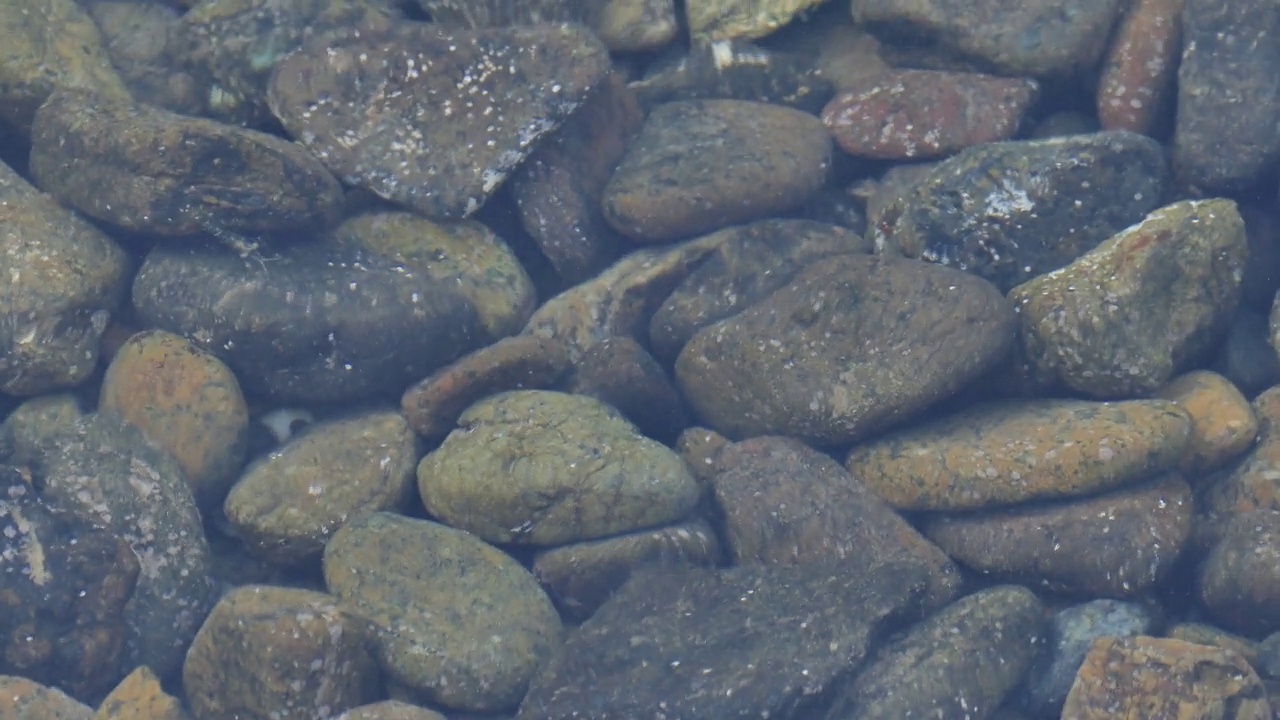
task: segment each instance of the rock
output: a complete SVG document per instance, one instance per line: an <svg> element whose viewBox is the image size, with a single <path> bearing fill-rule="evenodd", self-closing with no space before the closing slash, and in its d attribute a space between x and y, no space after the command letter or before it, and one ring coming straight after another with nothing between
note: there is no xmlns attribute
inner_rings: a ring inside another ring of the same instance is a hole
<svg viewBox="0 0 1280 720"><path fill-rule="evenodd" d="M77 701L59 690L45 686L22 677L6 675L0 675L0 716L17 720L90 720L94 713L93 709Z"/></svg>
<svg viewBox="0 0 1280 720"><path fill-rule="evenodd" d="M559 640L561 629L555 610L532 576L513 559L467 533L430 522L378 512L355 520L338 532L325 548L324 572L327 589L374 627L377 657L388 678L444 707L477 712L494 712L514 707L525 693L529 680Z"/></svg>
<svg viewBox="0 0 1280 720"><path fill-rule="evenodd" d="M280 402L315 403L398 395L411 382L484 342L485 336L478 311L454 282L442 283L393 259L328 241L288 246L265 262L239 257L228 249L197 246L178 248L158 246L149 253L134 281L133 300L138 317L145 324L187 337L225 361L234 371L246 392Z"/></svg>
<svg viewBox="0 0 1280 720"><path fill-rule="evenodd" d="M1032 80L967 73L920 70L895 70L868 77L845 88L825 106L821 117L840 147L854 156L888 160L924 159L948 155L970 146L1008 139L1016 133L1024 115L1039 95L1039 85Z"/></svg>
<svg viewBox="0 0 1280 720"><path fill-rule="evenodd" d="M801 205L824 184L830 166L831 140L821 122L811 115L785 107L755 102L724 100L668 102L652 110L635 141L612 175L602 197L606 220L621 233L639 242L667 242L712 231L726 226L785 213Z"/></svg>
<svg viewBox="0 0 1280 720"><path fill-rule="evenodd" d="M1213 482L1204 492L1199 509L1205 516L1206 522L1198 524L1209 540L1215 540L1232 517L1256 511L1280 511L1280 388L1273 388L1256 397L1252 404L1252 411L1258 419L1258 434L1247 455L1227 473Z"/></svg>
<svg viewBox="0 0 1280 720"><path fill-rule="evenodd" d="M681 394L660 364L633 338L619 337L604 340L588 349L575 365L573 376L566 389L570 392L595 398L618 410L644 434L663 442L672 442L690 423L688 408Z"/></svg>
<svg viewBox="0 0 1280 720"><path fill-rule="evenodd" d="M692 35L699 39L715 40L760 38L770 34L787 24L794 18L821 4L821 0L687 0L685 7L686 18Z"/></svg>
<svg viewBox="0 0 1280 720"><path fill-rule="evenodd" d="M1232 200L1182 201L1150 213L1144 220L1109 239L1059 271L1038 277L1009 291L1009 298L1018 308L1021 325L1021 344L1036 379L1043 384L1061 383L1074 392L1105 399L1133 397L1148 394L1205 357L1215 347L1240 300L1240 282L1248 255L1244 226Z"/></svg>
<svg viewBox="0 0 1280 720"><path fill-rule="evenodd" d="M934 166L929 173L884 210L868 231L878 247L979 274L1005 291L1021 283L1064 266L1122 230L1139 221L1162 203L1169 178L1162 148L1155 140L1131 133L1115 132L1047 139L1006 142L972 147Z"/></svg>
<svg viewBox="0 0 1280 720"><path fill-rule="evenodd" d="M729 99L760 102L790 107L815 115L832 96L831 82L814 67L813 59L807 55L770 49L748 42L732 40L707 41L694 38L688 53L675 62L658 64L643 77L630 83L629 87L634 90L646 108L654 108L664 103L685 100Z"/></svg>
<svg viewBox="0 0 1280 720"><path fill-rule="evenodd" d="M1185 0L1139 0L1128 9L1107 52L1098 85L1096 102L1099 121L1103 130L1123 130L1150 135L1162 125L1160 114L1169 112L1176 84L1178 61L1182 44L1182 14Z"/></svg>
<svg viewBox="0 0 1280 720"><path fill-rule="evenodd" d="M982 404L949 417L914 426L853 447L844 465L892 506L902 510L972 510L1039 500L1085 496L1135 483L1175 469L1188 441L1191 423L1187 414L1171 401L1154 400L1102 403L1074 400L1026 400Z"/></svg>
<svg viewBox="0 0 1280 720"><path fill-rule="evenodd" d="M95 414L47 440L33 469L43 497L63 507L81 522L92 523L128 544L140 567L137 584L120 617L127 625L122 662L126 669L146 664L161 677L176 669L216 596L209 574L210 552L199 513L180 467L168 454L149 446L139 430L111 416Z"/></svg>
<svg viewBox="0 0 1280 720"><path fill-rule="evenodd" d="M187 235L201 232L254 234L284 231L303 233L325 226L336 217L342 202L342 189L336 180L303 147L272 135L80 91L61 90L52 94L34 117L30 169L38 185L64 203L92 217L126 229L160 235Z"/></svg>
<svg viewBox="0 0 1280 720"><path fill-rule="evenodd" d="M1099 720L1137 713L1145 717L1228 717L1234 720L1269 720L1272 711L1259 677L1239 656L1231 652L1171 639L1141 636L1130 638L1099 638L1089 651L1068 696L1061 716L1063 720Z"/></svg>
<svg viewBox="0 0 1280 720"><path fill-rule="evenodd" d="M1004 585L982 590L952 603L909 630L905 635L878 649L874 660L839 690L825 720L892 720L915 717L974 717L1000 706L1028 669L1045 626L1045 606L1031 591L1018 586Z"/></svg>
<svg viewBox="0 0 1280 720"><path fill-rule="evenodd" d="M734 315L789 283L799 272L810 264L840 254L863 252L870 249L860 237L841 227L806 220L771 219L723 229L707 237L716 239L713 249L671 292L654 314L649 326L648 338L655 354L666 361L673 360L688 341L701 328Z"/></svg>
<svg viewBox="0 0 1280 720"><path fill-rule="evenodd" d="M182 669L183 687L196 718L329 717L378 698L378 668L369 650L369 627L327 594L303 589L249 585L235 588L218 602L196 636Z"/></svg>
<svg viewBox="0 0 1280 720"><path fill-rule="evenodd" d="M189 720L189 716L184 712L181 700L165 692L161 686L160 681L148 667L141 666L129 674L100 704L98 710L94 715L94 720L131 720L145 718L149 720Z"/></svg>
<svg viewBox="0 0 1280 720"><path fill-rule="evenodd" d="M719 570L666 568L637 572L596 614L571 633L563 649L542 669L521 705L517 720L568 720L588 711L594 720L621 720L652 716L656 707L668 716L684 718L801 717L806 701L823 694L864 660L874 638L930 609L921 604L927 582L918 566L874 565L853 558L837 563L759 566Z"/></svg>
<svg viewBox="0 0 1280 720"><path fill-rule="evenodd" d="M406 510L411 496L418 457L414 434L400 413L377 410L312 426L306 433L259 460L246 470L226 499L223 509L231 529L252 553L283 569L313 566L320 558L326 542L346 523L359 516L373 512Z"/></svg>
<svg viewBox="0 0 1280 720"><path fill-rule="evenodd" d="M20 135L28 135L35 112L57 87L81 88L120 100L127 100L130 96L125 83L113 66L103 45L102 35L87 12L73 0L5 0L0 5L0 37L7 38L6 49L0 57L0 117L15 127Z"/></svg>
<svg viewBox="0 0 1280 720"><path fill-rule="evenodd" d="M418 487L427 510L441 521L495 543L553 545L608 536L684 519L698 501L698 485L681 459L668 448L643 436L613 409L587 396L529 390L504 393L472 405L459 420L459 427L417 466Z"/></svg>
<svg viewBox="0 0 1280 720"><path fill-rule="evenodd" d="M93 372L98 358L99 341L126 290L126 254L114 241L86 221L53 201L0 161L0 256L4 257L5 282L0 283L0 392L27 397L78 384Z"/></svg>
<svg viewBox="0 0 1280 720"><path fill-rule="evenodd" d="M680 28L674 0L606 0L597 6L591 22L594 31L612 52L621 53L659 50L669 45L679 36Z"/></svg>
<svg viewBox="0 0 1280 720"><path fill-rule="evenodd" d="M1178 471L1191 482L1198 483L1211 472L1222 468L1253 446L1258 432L1259 423L1248 401L1232 383L1222 376L1206 370L1197 370L1178 377L1155 393L1154 397L1174 400L1191 419L1191 432L1178 464Z"/></svg>
<svg viewBox="0 0 1280 720"><path fill-rule="evenodd" d="M1179 183L1199 193L1240 191L1254 184L1280 160L1280 128L1266 109L1280 101L1280 8L1270 2L1251 0L1226 7L1214 0L1184 0L1182 56L1178 72L1178 97L1172 151L1174 171ZM1221 107L1238 108L1234 113L1220 113Z"/></svg>
<svg viewBox="0 0 1280 720"><path fill-rule="evenodd" d="M727 445L717 455L718 472L710 479L717 515L721 519L731 561L737 565L757 563L803 564L841 560L856 554L865 562L876 564L900 563L917 566L926 572L928 603L940 606L950 601L961 589L958 570L951 560L900 517L859 478L848 473L831 458L789 438L763 436Z"/></svg>
<svg viewBox="0 0 1280 720"><path fill-rule="evenodd" d="M350 709L338 716L337 720L446 720L445 716L431 710L395 700L386 700Z"/></svg>
<svg viewBox="0 0 1280 720"><path fill-rule="evenodd" d="M580 622L591 616L639 568L651 565L713 567L720 561L721 549L717 535L704 520L698 519L685 523L554 548L539 554L533 564L532 571L566 618Z"/></svg>
<svg viewBox="0 0 1280 720"><path fill-rule="evenodd" d="M1226 524L1222 537L1209 553L1200 569L1199 588L1200 598L1213 617L1226 628L1258 636L1280 631L1280 512L1272 510L1258 510L1237 515Z"/></svg>
<svg viewBox="0 0 1280 720"><path fill-rule="evenodd" d="M1133 597L1143 594L1171 571L1190 534L1193 504L1190 488L1177 474L1169 474L1134 488L1114 491L1086 499L1024 506L972 514L938 515L925 519L923 533L959 563L995 579L1023 584L1058 593L1079 596ZM1105 544L1096 539L1105 534Z"/></svg>
<svg viewBox="0 0 1280 720"><path fill-rule="evenodd" d="M1040 0L1011 5L1001 0L861 0L853 5L853 18L858 25L869 25L874 29L896 30L916 38L916 44L935 44L1002 75L1064 78L1093 70L1101 56L1122 6L1120 0L1089 0L1076 3L1069 12L1062 12L1061 6L1051 0Z"/></svg>
<svg viewBox="0 0 1280 720"><path fill-rule="evenodd" d="M677 381L703 420L722 433L737 438L766 434L791 436L821 445L841 445L878 433L956 392L1002 359L1012 344L1014 312L993 285L973 275L927 263L885 256L839 255L810 265L786 286L734 316L703 328L687 344L676 362Z"/></svg>
<svg viewBox="0 0 1280 720"><path fill-rule="evenodd" d="M116 354L104 375L98 408L100 412L113 413L141 430L150 442L170 453L177 460L202 512L207 513L220 505L241 469L245 457L249 419L248 407L234 374L222 361L184 338L161 331L145 331L131 337Z"/></svg>
<svg viewBox="0 0 1280 720"><path fill-rule="evenodd" d="M52 498L41 497L16 468L0 464L0 557L4 557L4 572L0 572L0 673L18 674L58 688L85 702L96 702L127 670L122 651L128 629L122 614L134 593L139 574L139 562L124 539L84 517L69 512Z"/></svg>
<svg viewBox="0 0 1280 720"><path fill-rule="evenodd" d="M136 2L132 0L103 0L84 6L101 31L104 49L135 100L144 104L160 107L185 115L199 116L205 112L209 88L187 69L187 46L181 30L181 16L175 7L157 3Z"/></svg>
<svg viewBox="0 0 1280 720"><path fill-rule="evenodd" d="M536 142L566 119L610 72L607 50L587 29L573 25L548 25L467 30L414 22L400 22L385 30L365 27L314 38L275 66L268 92L269 105L281 123L343 181L410 207L428 217L459 218L475 213L529 153Z"/></svg>
<svg viewBox="0 0 1280 720"><path fill-rule="evenodd" d="M503 339L468 354L417 383L404 392L400 409L416 433L427 438L443 436L454 428L460 415L470 406L488 396L511 390L526 389L545 389L551 387L569 368L568 354L563 344L551 339L530 335L519 335Z"/></svg>

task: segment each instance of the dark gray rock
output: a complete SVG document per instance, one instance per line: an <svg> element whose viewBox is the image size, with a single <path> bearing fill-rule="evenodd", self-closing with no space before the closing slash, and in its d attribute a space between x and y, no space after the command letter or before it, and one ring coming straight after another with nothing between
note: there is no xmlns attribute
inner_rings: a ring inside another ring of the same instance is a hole
<svg viewBox="0 0 1280 720"><path fill-rule="evenodd" d="M1161 205L1170 178L1161 145L1148 137L1126 132L1106 132L1089 135L989 144L970 148L936 165L923 179L884 209L870 230L877 247L890 247L912 257L964 269L988 279L1005 291L1040 274L1061 268Z"/></svg>
<svg viewBox="0 0 1280 720"><path fill-rule="evenodd" d="M461 218L477 211L542 137L555 129L607 75L611 66L606 48L584 27L566 24L468 30L403 21L386 30L366 26L341 33L318 36L276 65L268 91L269 105L289 133L313 150L325 165L345 181L433 217Z"/></svg>
<svg viewBox="0 0 1280 720"><path fill-rule="evenodd" d="M1273 510L1255 510L1242 513L1227 521L1222 537L1209 553L1200 569L1199 596L1212 617L1228 629L1255 635L1262 635L1280 631L1280 512Z"/></svg>
<svg viewBox="0 0 1280 720"><path fill-rule="evenodd" d="M821 445L840 445L874 434L910 417L931 404L952 395L1003 358L1012 346L1015 317L1012 307L993 285L974 275L928 263L885 256L839 255L811 264L783 288L734 316L703 328L688 342L676 362L676 378L693 406L710 426L732 437L772 434L796 437Z"/></svg>
<svg viewBox="0 0 1280 720"><path fill-rule="evenodd" d="M630 85L645 106L650 108L666 102L700 99L727 99L750 100L788 106L816 114L833 94L832 83L815 69L812 59L798 54L767 49L747 42L722 40L713 42L695 41L687 54L675 62L658 66L656 70Z"/></svg>
<svg viewBox="0 0 1280 720"><path fill-rule="evenodd" d="M895 564L873 565L852 559L843 562L782 566L758 566L723 570L660 568L637 572L597 613L570 635L564 648L534 680L516 718L520 720L564 720L587 717L597 720L630 720L663 716L691 720L768 716L774 720L812 718L814 704L841 677L859 667L875 639L928 610L922 600L928 582L919 568Z"/></svg>
<svg viewBox="0 0 1280 720"><path fill-rule="evenodd" d="M143 322L190 338L228 363L246 390L284 402L321 402L400 393L409 383L480 344L485 339L475 307L454 285L436 281L384 256L322 242L286 247L278 257L245 259L226 249L203 247L175 248L158 247L149 254L134 282L134 307Z"/></svg>

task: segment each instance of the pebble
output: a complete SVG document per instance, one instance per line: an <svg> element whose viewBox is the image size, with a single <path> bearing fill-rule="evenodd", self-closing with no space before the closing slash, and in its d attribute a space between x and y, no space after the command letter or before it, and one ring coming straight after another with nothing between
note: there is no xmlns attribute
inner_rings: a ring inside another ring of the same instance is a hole
<svg viewBox="0 0 1280 720"><path fill-rule="evenodd" d="M1184 0L1139 0L1128 9L1106 56L1097 91L1097 111L1101 127L1106 130L1125 130L1150 135L1156 128L1160 113L1167 113L1170 108L1182 38L1182 15Z"/></svg>
<svg viewBox="0 0 1280 720"><path fill-rule="evenodd" d="M1206 481L1211 473L1223 468L1252 447L1257 437L1259 422L1247 399L1228 379L1216 373L1202 370L1185 373L1154 393L1154 397L1174 400L1191 420L1191 432L1178 464L1178 471L1196 486Z"/></svg>
<svg viewBox="0 0 1280 720"><path fill-rule="evenodd" d="M1200 571L1198 584L1201 598L1212 617L1226 628L1259 637L1280 631L1280 512L1273 510L1256 510L1235 515L1227 522L1221 537L1205 559Z"/></svg>

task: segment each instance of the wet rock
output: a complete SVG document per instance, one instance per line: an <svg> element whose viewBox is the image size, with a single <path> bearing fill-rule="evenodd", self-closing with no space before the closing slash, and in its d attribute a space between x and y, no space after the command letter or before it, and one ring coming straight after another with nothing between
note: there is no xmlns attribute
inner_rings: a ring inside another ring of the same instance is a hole
<svg viewBox="0 0 1280 720"><path fill-rule="evenodd" d="M1182 375L1156 392L1154 396L1175 401L1191 419L1191 432L1178 464L1178 471L1194 485L1211 472L1220 469L1250 448L1257 436L1259 423L1248 401L1232 383L1224 377L1209 371L1199 370Z"/></svg>
<svg viewBox="0 0 1280 720"><path fill-rule="evenodd" d="M691 34L696 38L714 40L761 38L788 24L792 19L821 4L821 0L688 0L685 4L686 17Z"/></svg>
<svg viewBox="0 0 1280 720"><path fill-rule="evenodd" d="M518 714L518 720L570 720L587 712L598 720L619 720L651 716L656 708L672 718L723 718L767 715L776 718L811 717L812 702L863 661L873 639L928 610L921 602L928 581L915 566L863 564L855 558L840 563L758 566L721 570L660 568L636 573L596 614L570 635L562 653L557 654L533 682Z"/></svg>
<svg viewBox="0 0 1280 720"><path fill-rule="evenodd" d="M301 234L328 224L340 209L343 194L337 181L299 145L271 135L125 101L115 101L86 92L59 90L37 111L32 131L31 172L38 185L62 202L90 216L127 229L163 235L185 235L199 232L264 233L286 230Z"/></svg>
<svg viewBox="0 0 1280 720"><path fill-rule="evenodd" d="M1262 393L1252 402L1252 410L1259 422L1256 439L1249 452L1229 473L1212 484L1203 495L1200 509L1208 518L1210 526L1223 526L1231 517L1259 510L1280 511L1280 388L1273 388ZM1203 527L1214 538L1220 533L1221 527Z"/></svg>
<svg viewBox="0 0 1280 720"><path fill-rule="evenodd" d="M542 138L566 119L610 72L608 52L588 30L571 24L465 30L404 21L383 32L367 27L314 39L276 65L268 90L269 106L290 133L304 143L342 180L433 217L459 218L475 212Z"/></svg>
<svg viewBox="0 0 1280 720"><path fill-rule="evenodd" d="M615 408L644 434L663 442L671 442L690 422L688 409L682 396L666 372L639 342L628 337L606 339L588 349L575 365L573 377L568 384L568 392L593 397Z"/></svg>
<svg viewBox="0 0 1280 720"><path fill-rule="evenodd" d="M492 712L514 707L524 694L530 678L558 641L561 630L556 611L531 574L510 557L469 534L429 522L379 512L356 520L339 531L325 548L324 567L326 586L350 609L373 624L377 658L390 679L440 705L461 710Z"/></svg>
<svg viewBox="0 0 1280 720"><path fill-rule="evenodd" d="M1233 651L1238 654L1265 677L1276 677L1275 673L1267 673L1265 669L1265 654L1270 646L1269 639L1274 638L1280 641L1280 636L1272 635L1260 642L1232 633L1220 628L1202 623L1183 621L1168 627L1163 635L1167 637L1201 645L1207 645Z"/></svg>
<svg viewBox="0 0 1280 720"><path fill-rule="evenodd" d="M97 26L83 8L73 0L5 0L0 5L0 37L6 38L6 48L0 55L0 117L15 127L21 135L27 135L37 109L57 87L81 88L124 101L130 97L124 81L112 65Z"/></svg>
<svg viewBox="0 0 1280 720"><path fill-rule="evenodd" d="M676 448L701 484L708 485L719 471L718 462L719 453L732 442L729 439L712 430L700 427L691 427L682 432L676 443Z"/></svg>
<svg viewBox="0 0 1280 720"><path fill-rule="evenodd" d="M737 315L701 329L684 348L676 363L676 376L686 396L707 424L734 438L776 433L824 445L841 445L881 431L959 390L1005 356L1012 344L1014 312L994 286L973 275L927 263L884 256L841 255L815 263L797 275L791 283Z"/></svg>
<svg viewBox="0 0 1280 720"><path fill-rule="evenodd" d="M0 426L0 459L19 465L25 465L38 459L42 451L41 446L61 433L72 429L85 415L76 397L69 393L43 395L25 401L10 412Z"/></svg>
<svg viewBox="0 0 1280 720"><path fill-rule="evenodd" d="M145 324L187 337L225 361L235 371L245 391L281 402L332 402L373 395L399 395L408 384L485 341L477 310L454 283L443 284L390 258L326 242L287 246L268 259L242 258L227 249L198 246L179 248L160 246L150 252L134 281L133 298L137 315Z"/></svg>
<svg viewBox="0 0 1280 720"><path fill-rule="evenodd" d="M137 584L121 615L128 628L124 646L123 667L130 668L146 664L161 677L176 668L214 599L209 573L209 546L189 487L176 460L148 445L140 431L109 415L89 415L71 430L51 438L34 469L37 481L42 484L42 495L83 521L102 527L128 544L140 567Z"/></svg>
<svg viewBox="0 0 1280 720"><path fill-rule="evenodd" d="M1040 87L1033 80L999 77L968 73L921 70L895 70L871 76L844 88L823 110L822 119L841 148L854 156L881 159L923 159L948 155L970 146L1008 139L1016 133L1025 113L1038 97Z"/></svg>
<svg viewBox="0 0 1280 720"><path fill-rule="evenodd" d="M1031 670L1023 693L1017 700L1016 706L1024 710L1033 717L1060 717L1063 705L1077 673L1094 641L1103 637L1131 637L1148 634L1154 630L1157 621L1150 610L1138 604L1105 599L1068 607L1054 614L1047 637L1048 647Z"/></svg>
<svg viewBox="0 0 1280 720"><path fill-rule="evenodd" d="M667 46L677 38L680 31L674 0L605 0L597 6L591 22L593 29L611 51L620 53L658 50Z"/></svg>
<svg viewBox="0 0 1280 720"><path fill-rule="evenodd" d="M803 55L769 49L747 42L726 40L702 41L695 39L687 54L674 63L659 66L643 78L630 84L646 107L652 108L666 102L703 99L730 99L755 101L792 107L815 115L832 96L831 82L815 69L812 59Z"/></svg>
<svg viewBox="0 0 1280 720"><path fill-rule="evenodd" d="M213 81L208 109L216 116L229 122L259 126L273 119L267 105L267 87L272 69L280 58L298 49L307 38L354 26L388 27L398 19L390 4L379 0L290 0L283 2L272 0L199 0L183 15L181 29L189 46L188 63Z"/></svg>
<svg viewBox="0 0 1280 720"><path fill-rule="evenodd" d="M589 281L573 287L548 300L537 309L526 325L524 333L564 342L572 361L576 361L593 345L613 337L643 338L654 312L697 263L723 241L717 234L678 244L671 248L645 249L631 253Z"/></svg>
<svg viewBox="0 0 1280 720"><path fill-rule="evenodd" d="M1099 720L1135 714L1147 717L1222 717L1237 720L1269 720L1272 711L1264 688L1256 673L1237 655L1231 652L1172 639L1142 636L1131 638L1102 638L1095 642L1081 667L1061 715L1063 720Z"/></svg>
<svg viewBox="0 0 1280 720"><path fill-rule="evenodd" d="M126 84L134 100L187 115L202 115L207 105L207 87L187 70L186 44L181 32L180 15L175 9L162 4L132 0L99 0L84 7L101 31L104 47L112 63Z"/></svg>
<svg viewBox="0 0 1280 720"><path fill-rule="evenodd" d="M895 508L909 510L970 510L1043 499L1083 496L1139 482L1174 469L1187 443L1191 425L1188 415L1172 402L1144 400L1114 403L1100 403L1072 400L1030 400L986 404L855 446L846 459L846 467Z"/></svg>
<svg viewBox="0 0 1280 720"><path fill-rule="evenodd" d="M627 88L621 75L615 71L565 124L538 146L512 177L513 194L520 212L521 224L566 283L573 284L587 280L631 249L632 245L606 222L600 204L605 185L632 137L645 119L633 92Z"/></svg>
<svg viewBox="0 0 1280 720"><path fill-rule="evenodd" d="M855 554L873 564L896 562L918 566L927 572L930 604L941 606L952 599L960 589L959 571L949 558L902 519L861 480L843 469L833 459L792 439L765 436L727 445L717 456L718 473L710 479L716 505L723 522L729 552L735 564L760 563L802 564L840 560Z"/></svg>
<svg viewBox="0 0 1280 720"><path fill-rule="evenodd" d="M417 466L418 488L428 511L442 521L491 542L548 545L598 538L680 520L688 514L698 500L698 486L682 460L666 447L639 434L636 428L609 406L584 396L536 390L503 393L475 404L459 418L459 427Z"/></svg>
<svg viewBox="0 0 1280 720"><path fill-rule="evenodd" d="M110 412L140 429L150 442L170 453L179 464L201 510L207 513L221 503L244 462L249 424L248 407L234 374L223 362L184 338L161 331L145 331L130 338L115 355L104 376L98 408L100 412Z"/></svg>
<svg viewBox="0 0 1280 720"><path fill-rule="evenodd" d="M0 580L0 672L20 675L59 688L86 702L96 702L128 669L121 652L127 629L122 616L138 581L139 565L128 544L117 535L63 509L51 498L42 498L17 469L0 464L0 557L4 558Z"/></svg>
<svg viewBox="0 0 1280 720"><path fill-rule="evenodd" d="M1258 636L1280 631L1280 512L1272 510L1258 510L1237 515L1227 523L1222 538L1207 556L1200 570L1199 591L1201 599L1213 618L1227 628Z"/></svg>
<svg viewBox="0 0 1280 720"><path fill-rule="evenodd" d="M93 709L77 701L59 690L45 686L22 677L6 675L0 675L0 716L22 720L90 720L94 713Z"/></svg>
<svg viewBox="0 0 1280 720"><path fill-rule="evenodd" d="M926 520L922 532L958 562L991 577L1068 595L1127 597L1140 595L1169 573L1185 545L1191 530L1192 499L1190 487L1174 473L1131 489L1120 490L1082 500L1035 505L963 515L939 515ZM1106 535L1106 543L1099 543L1096 538Z"/></svg>
<svg viewBox="0 0 1280 720"><path fill-rule="evenodd" d="M928 175L888 208L870 228L877 247L890 247L906 255L970 271L992 281L1004 291L1039 275L1063 267L1103 241L1140 220L1161 204L1169 178L1162 147L1152 139L1132 133L1115 132L1041 140L1017 141L973 147L936 165Z"/></svg>
<svg viewBox="0 0 1280 720"><path fill-rule="evenodd" d="M1267 108L1280 102L1280 8L1273 3L1254 0L1225 6L1213 0L1184 0L1183 25L1183 52L1178 73L1178 97L1172 154L1174 169L1179 183L1202 193L1243 190L1260 179L1280 158L1280 128ZM1221 113L1221 107L1235 107L1232 113Z"/></svg>
<svg viewBox="0 0 1280 720"><path fill-rule="evenodd" d="M326 541L351 519L372 512L405 510L411 494L418 457L413 432L399 413L380 411L315 425L304 434L251 466L231 490L223 507L231 529L255 555L283 568L307 567L319 560Z"/></svg>
<svg viewBox="0 0 1280 720"><path fill-rule="evenodd" d="M470 406L488 396L511 390L549 388L569 369L568 353L561 343L550 339L529 335L519 335L504 339L475 351L434 373L406 390L401 401L401 410L415 432L424 437L432 438L445 435L454 428L460 415Z"/></svg>
<svg viewBox="0 0 1280 720"><path fill-rule="evenodd" d="M521 0L514 2L510 0L416 0L417 5L431 16L432 21L449 27L470 28L489 28L518 25L534 25L547 23L580 22L589 15L590 4L581 0Z"/></svg>
<svg viewBox="0 0 1280 720"><path fill-rule="evenodd" d="M330 233L336 246L358 252L367 252L389 258L420 274L423 278L438 285L452 288L470 301L477 311L485 333L481 342L491 342L515 333L523 326L536 306L536 292L531 279L507 244L484 225L475 221L435 222L404 212L371 212L358 215L345 221Z"/></svg>
<svg viewBox="0 0 1280 720"><path fill-rule="evenodd" d="M638 568L651 565L712 567L718 563L721 554L719 542L715 533L705 521L700 519L686 523L554 548L539 554L533 564L532 571L566 618L580 622L591 616Z"/></svg>
<svg viewBox="0 0 1280 720"><path fill-rule="evenodd" d="M327 717L377 698L377 666L368 649L368 625L342 608L330 595L302 589L246 585L230 592L217 603L197 635L183 665L183 687L197 718L302 716Z"/></svg>
<svg viewBox="0 0 1280 720"><path fill-rule="evenodd" d="M625 235L640 242L665 242L708 232L725 226L786 213L802 204L824 184L830 166L831 140L821 122L812 115L781 106L734 100L704 100L665 103L653 110L604 190L603 202L606 221Z"/></svg>
<svg viewBox="0 0 1280 720"><path fill-rule="evenodd" d="M159 680L149 668L142 666L130 673L100 704L93 720L132 720L136 718L146 718L150 720L189 720L189 716L184 712L181 700L164 692Z"/></svg>
<svg viewBox="0 0 1280 720"><path fill-rule="evenodd" d="M1036 380L1049 386L1058 381L1071 390L1098 398L1122 398L1148 394L1203 357L1215 346L1241 298L1240 284L1248 252L1243 223L1231 200L1182 201L1156 211L1058 271L1034 279L1011 290L1008 297L1018 308L1021 325L1021 344Z"/></svg>
<svg viewBox="0 0 1280 720"><path fill-rule="evenodd" d="M8 166L0 162L0 256L4 256L4 282L0 284L0 393L28 396L72 386L89 377L97 362L101 336L126 289L126 254L113 240L30 185Z"/></svg>
<svg viewBox="0 0 1280 720"><path fill-rule="evenodd" d="M1045 624L1045 607L1033 593L1022 587L1006 585L982 590L957 601L916 625L903 636L877 651L875 660L839 691L826 720L885 720L916 717L973 717L998 707L1021 680L1041 642Z"/></svg>
<svg viewBox="0 0 1280 720"><path fill-rule="evenodd" d="M386 700L350 709L338 716L337 720L446 720L445 716L428 709L395 700Z"/></svg>
<svg viewBox="0 0 1280 720"><path fill-rule="evenodd" d="M856 23L890 35L912 38L916 44L932 44L970 59L1001 75L1043 77L1047 76L1064 77L1092 70L1100 59L1122 6L1120 0L1087 0L1074 4L1069 13L1053 1L1028 2L1011 5L1001 0L861 0L853 5L853 16Z"/></svg>
<svg viewBox="0 0 1280 720"><path fill-rule="evenodd" d="M1160 120L1160 115L1170 110L1177 75L1178 59L1182 45L1182 13L1185 0L1140 0L1129 7L1107 52L1097 90L1097 113L1101 127L1106 130L1124 130L1150 135Z"/></svg>
<svg viewBox="0 0 1280 720"><path fill-rule="evenodd" d="M840 254L862 252L870 249L861 238L841 227L806 220L770 219L718 231L708 237L716 239L713 249L674 289L654 314L650 323L648 337L656 355L667 361L673 360L692 336L701 328L734 315L789 283L800 271L811 263Z"/></svg>

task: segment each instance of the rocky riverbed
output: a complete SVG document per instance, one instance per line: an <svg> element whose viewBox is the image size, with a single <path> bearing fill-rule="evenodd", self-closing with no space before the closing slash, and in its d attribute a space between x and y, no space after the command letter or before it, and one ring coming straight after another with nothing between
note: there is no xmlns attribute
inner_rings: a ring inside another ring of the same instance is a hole
<svg viewBox="0 0 1280 720"><path fill-rule="evenodd" d="M0 718L697 719L1280 717L1280 125L1280 10L1267 2L911 0L0 0Z"/></svg>

